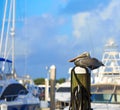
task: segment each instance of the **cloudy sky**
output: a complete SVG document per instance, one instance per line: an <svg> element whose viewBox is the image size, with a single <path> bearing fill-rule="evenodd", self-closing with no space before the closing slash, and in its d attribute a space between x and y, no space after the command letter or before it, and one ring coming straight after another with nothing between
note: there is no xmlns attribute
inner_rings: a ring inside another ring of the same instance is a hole
<svg viewBox="0 0 120 110"><path fill-rule="evenodd" d="M120 0L16 0L16 24L15 47L15 64L17 73L21 75L28 74L33 78L47 77L47 71L46 67L50 67L51 65L55 65L57 70L56 78L66 78L69 76L68 72L69 68L74 66L73 64L68 62L68 60L84 52L90 52L91 56L97 58L101 60L103 49L104 46L109 39L114 39L119 46L120 44L120 12L119 14L120 6ZM2 7L0 12L1 14L0 18L2 22L2 11L5 9ZM1 4L4 4L3 0L0 0ZM0 25L1 27L1 22Z"/></svg>

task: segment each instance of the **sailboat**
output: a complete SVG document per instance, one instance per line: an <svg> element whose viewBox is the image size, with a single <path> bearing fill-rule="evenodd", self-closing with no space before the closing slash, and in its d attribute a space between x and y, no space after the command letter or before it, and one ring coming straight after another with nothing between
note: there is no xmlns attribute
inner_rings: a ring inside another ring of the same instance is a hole
<svg viewBox="0 0 120 110"><path fill-rule="evenodd" d="M20 82L21 79L17 77L17 75L15 71L14 53L14 46L15 28L15 8L16 0L6 0L5 3L3 19L1 32L0 41L0 77L0 110L34 110L38 110L40 107L40 102L38 97L36 97L36 94L33 94L32 88L26 88L24 84ZM12 53L12 57L11 60L9 60L10 52ZM6 17L8 13L8 20L6 24ZM12 40L11 43L9 42L10 36ZM29 81L30 81L29 79L31 78L27 77L25 78ZM7 27L5 30L5 26ZM29 83L30 85L30 82Z"/></svg>
<svg viewBox="0 0 120 110"><path fill-rule="evenodd" d="M94 76L94 78L93 82L91 86L91 96L92 101L91 105L93 109L94 110L119 110L120 108L120 53L118 49L118 47L114 40L109 40L107 44L106 44L104 49L105 49L103 54L102 61L103 62L105 66L101 67L97 70L93 72Z"/></svg>

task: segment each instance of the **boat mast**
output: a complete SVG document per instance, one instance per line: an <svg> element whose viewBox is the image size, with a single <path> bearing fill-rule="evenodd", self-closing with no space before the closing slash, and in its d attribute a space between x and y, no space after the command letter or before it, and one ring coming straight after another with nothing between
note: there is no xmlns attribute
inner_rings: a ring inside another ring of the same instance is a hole
<svg viewBox="0 0 120 110"><path fill-rule="evenodd" d="M1 72L2 75L3 74L3 76L5 80L6 75L4 74L3 73L5 73L6 72L5 70L6 66L6 62L9 56L9 54L12 58L12 65L11 72L13 77L17 76L16 75L15 70L15 64L14 59L15 61L14 57L15 51L14 46L15 48L14 44L15 45L14 41L15 35L15 14L16 0L9 0L11 1L6 0L5 2L4 15L3 13L2 27L0 39L0 56L4 59L6 60L4 62L3 60L1 67L2 65ZM12 41L9 42L9 34L10 36ZM8 19L6 18L8 17ZM7 24L6 22L7 20ZM8 13L8 16L7 15ZM10 44L12 45L9 45ZM11 53L13 54L10 54Z"/></svg>
<svg viewBox="0 0 120 110"><path fill-rule="evenodd" d="M15 48L14 44L15 45L14 39L15 35L15 5L16 7L15 3L16 5L16 0L13 0L13 8L12 13L13 11L12 18L12 25L11 30L12 44L12 73L15 78L15 61L14 63L15 58L14 60L15 51L14 46Z"/></svg>

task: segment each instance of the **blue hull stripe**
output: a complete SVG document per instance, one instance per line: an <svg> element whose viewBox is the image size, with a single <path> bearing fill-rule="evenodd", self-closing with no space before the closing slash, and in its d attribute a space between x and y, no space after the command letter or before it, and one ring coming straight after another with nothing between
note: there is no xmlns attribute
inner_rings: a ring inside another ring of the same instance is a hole
<svg viewBox="0 0 120 110"><path fill-rule="evenodd" d="M39 110L40 109L40 105L38 104L30 104L32 105L28 104L30 105L25 104L24 105L20 105L8 106L8 110Z"/></svg>

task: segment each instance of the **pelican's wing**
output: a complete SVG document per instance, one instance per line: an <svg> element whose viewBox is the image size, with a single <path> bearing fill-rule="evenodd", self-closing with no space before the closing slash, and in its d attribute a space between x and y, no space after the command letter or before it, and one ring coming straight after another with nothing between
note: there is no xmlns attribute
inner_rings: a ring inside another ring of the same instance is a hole
<svg viewBox="0 0 120 110"><path fill-rule="evenodd" d="M90 57L90 54L87 52L83 52L85 53L81 54L78 56L69 60L69 62L73 62L77 59L80 58Z"/></svg>

